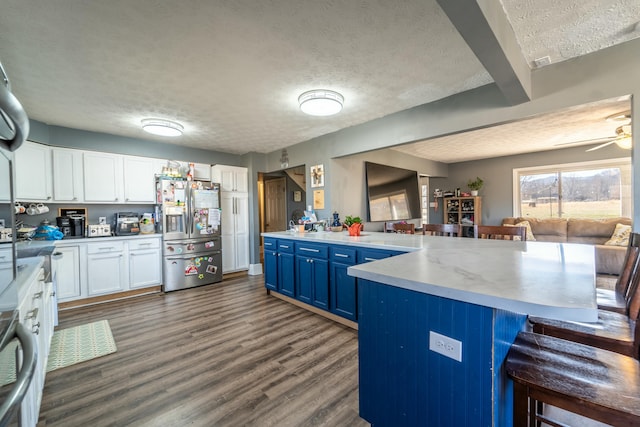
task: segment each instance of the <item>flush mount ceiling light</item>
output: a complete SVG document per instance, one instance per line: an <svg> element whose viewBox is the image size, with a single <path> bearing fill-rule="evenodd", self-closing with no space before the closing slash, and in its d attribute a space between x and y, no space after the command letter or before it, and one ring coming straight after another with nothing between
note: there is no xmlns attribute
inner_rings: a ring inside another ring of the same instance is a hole
<svg viewBox="0 0 640 427"><path fill-rule="evenodd" d="M178 136L182 135L184 129L183 126L178 123L172 121L161 119L144 119L141 121L143 130L147 132L155 135L166 136Z"/></svg>
<svg viewBox="0 0 640 427"><path fill-rule="evenodd" d="M298 101L302 111L307 114L317 116L327 116L336 114L342 110L344 99L342 95L334 91L322 89L318 89L305 92L299 96Z"/></svg>

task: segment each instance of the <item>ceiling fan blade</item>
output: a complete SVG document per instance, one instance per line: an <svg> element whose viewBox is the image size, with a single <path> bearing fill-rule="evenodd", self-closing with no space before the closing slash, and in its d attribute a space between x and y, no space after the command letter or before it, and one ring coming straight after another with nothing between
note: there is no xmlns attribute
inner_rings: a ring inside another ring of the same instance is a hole
<svg viewBox="0 0 640 427"><path fill-rule="evenodd" d="M565 142L554 144L554 146L572 145L575 144L585 144L601 142L610 142L610 141L615 139L614 135L611 137L605 137L593 139L586 140L582 140L567 142Z"/></svg>
<svg viewBox="0 0 640 427"><path fill-rule="evenodd" d="M615 143L616 141L615 139L610 141L592 148L585 150L587 152L594 151L607 146Z"/></svg>

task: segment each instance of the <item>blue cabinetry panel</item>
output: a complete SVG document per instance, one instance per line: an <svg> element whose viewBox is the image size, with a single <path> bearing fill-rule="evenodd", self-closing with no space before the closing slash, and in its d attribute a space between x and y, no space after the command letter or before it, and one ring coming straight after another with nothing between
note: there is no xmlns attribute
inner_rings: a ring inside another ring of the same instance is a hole
<svg viewBox="0 0 640 427"><path fill-rule="evenodd" d="M295 256L291 253L279 253L278 260L278 291L287 296L291 297L295 297Z"/></svg>
<svg viewBox="0 0 640 427"><path fill-rule="evenodd" d="M414 292L364 280L358 280L358 297L360 396L360 415L375 426L492 426L492 406L493 363L492 342L493 309ZM429 331L433 331L462 342L462 363L429 350Z"/></svg>

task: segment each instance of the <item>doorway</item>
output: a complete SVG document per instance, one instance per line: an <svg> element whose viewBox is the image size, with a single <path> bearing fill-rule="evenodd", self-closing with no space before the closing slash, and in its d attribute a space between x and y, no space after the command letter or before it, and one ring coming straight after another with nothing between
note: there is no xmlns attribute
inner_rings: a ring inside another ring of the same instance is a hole
<svg viewBox="0 0 640 427"><path fill-rule="evenodd" d="M283 177L265 181L265 194L264 192L265 202L264 206L265 214L264 227L266 232L285 231L287 228L286 197L286 179Z"/></svg>
<svg viewBox="0 0 640 427"><path fill-rule="evenodd" d="M300 166L270 173L258 173L258 200L260 232L266 232L287 231L290 219L296 222L303 215L306 199L306 188L305 165ZM263 239L260 239L260 262L264 263L263 244Z"/></svg>

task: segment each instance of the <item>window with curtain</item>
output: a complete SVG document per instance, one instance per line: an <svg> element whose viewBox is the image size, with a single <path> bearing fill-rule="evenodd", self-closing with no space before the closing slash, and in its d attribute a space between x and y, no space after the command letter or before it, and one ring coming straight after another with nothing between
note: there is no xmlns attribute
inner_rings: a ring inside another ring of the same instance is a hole
<svg viewBox="0 0 640 427"><path fill-rule="evenodd" d="M524 217L547 218L566 218L570 217L591 218L602 218L623 216L632 217L631 172L631 159L619 159L584 163L557 165L533 168L514 169L514 215Z"/></svg>

